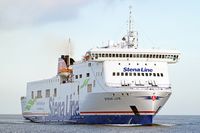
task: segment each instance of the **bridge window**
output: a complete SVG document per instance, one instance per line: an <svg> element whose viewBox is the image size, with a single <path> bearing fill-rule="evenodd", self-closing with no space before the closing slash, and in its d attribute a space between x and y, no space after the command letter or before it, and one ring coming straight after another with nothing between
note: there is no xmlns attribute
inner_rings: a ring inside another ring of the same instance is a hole
<svg viewBox="0 0 200 133"><path fill-rule="evenodd" d="M157 59L159 55L156 55L156 57Z"/></svg>

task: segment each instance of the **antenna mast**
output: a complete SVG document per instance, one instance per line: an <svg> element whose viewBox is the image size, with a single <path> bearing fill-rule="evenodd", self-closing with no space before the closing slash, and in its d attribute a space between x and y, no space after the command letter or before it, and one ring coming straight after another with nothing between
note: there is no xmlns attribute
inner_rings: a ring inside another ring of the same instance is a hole
<svg viewBox="0 0 200 133"><path fill-rule="evenodd" d="M132 26L132 6L129 6L129 14L128 27L127 40L128 38L127 43L128 48L130 48L134 47L136 50L138 46L138 37L137 39L138 35L137 37L138 33L135 31L133 31Z"/></svg>

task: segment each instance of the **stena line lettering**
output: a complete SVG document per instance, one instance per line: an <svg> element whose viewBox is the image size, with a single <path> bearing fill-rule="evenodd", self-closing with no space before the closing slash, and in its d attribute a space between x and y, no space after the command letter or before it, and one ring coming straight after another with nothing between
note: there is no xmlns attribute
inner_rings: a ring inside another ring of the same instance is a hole
<svg viewBox="0 0 200 133"><path fill-rule="evenodd" d="M150 69L145 67L143 68L144 67L140 68L134 68L124 67L123 70L123 72L153 72L153 69Z"/></svg>

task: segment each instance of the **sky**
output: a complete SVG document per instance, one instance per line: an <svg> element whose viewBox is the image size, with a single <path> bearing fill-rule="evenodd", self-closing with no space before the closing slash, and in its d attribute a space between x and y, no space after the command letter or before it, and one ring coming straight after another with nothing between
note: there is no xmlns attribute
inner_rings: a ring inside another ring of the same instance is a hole
<svg viewBox="0 0 200 133"><path fill-rule="evenodd" d="M31 81L48 78L55 76L57 71L57 59L60 55L68 52L66 43L70 37L72 44L71 53L76 60L80 60L87 50L98 46L102 46L105 41L112 40L116 41L120 40L127 31L127 23L129 8L130 4L132 7L134 24L133 25L134 29L139 32L139 48L149 48L176 49L181 52L181 60L176 64L170 64L169 69L170 79L173 91L171 97L159 113L161 115L200 115L200 107L199 100L200 88L198 85L200 73L200 46L199 42L200 34L200 0L166 0L100 0L19 0L0 0L0 90L0 114L21 114L20 96L26 96L26 82Z"/></svg>

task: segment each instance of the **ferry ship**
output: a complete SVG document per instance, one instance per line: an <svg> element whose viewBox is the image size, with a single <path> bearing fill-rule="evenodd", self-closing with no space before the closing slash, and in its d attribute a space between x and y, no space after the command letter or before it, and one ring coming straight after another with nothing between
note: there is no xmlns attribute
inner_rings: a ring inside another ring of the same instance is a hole
<svg viewBox="0 0 200 133"><path fill-rule="evenodd" d="M152 124L153 118L160 110L164 105L170 96L172 92L168 71L168 64L173 64L178 62L180 58L180 52L176 50L146 49L142 49L138 48L138 35L137 31L132 30L131 11L130 11L128 32L122 39L120 42L112 43L110 42L103 47L94 48L86 52L84 58L80 61L76 61L69 55L62 55L58 60L58 71L56 76L52 78L27 83L27 88L26 97L21 97L22 113L24 118L34 122L76 123L91 124L139 124L143 125L148 124Z"/></svg>

